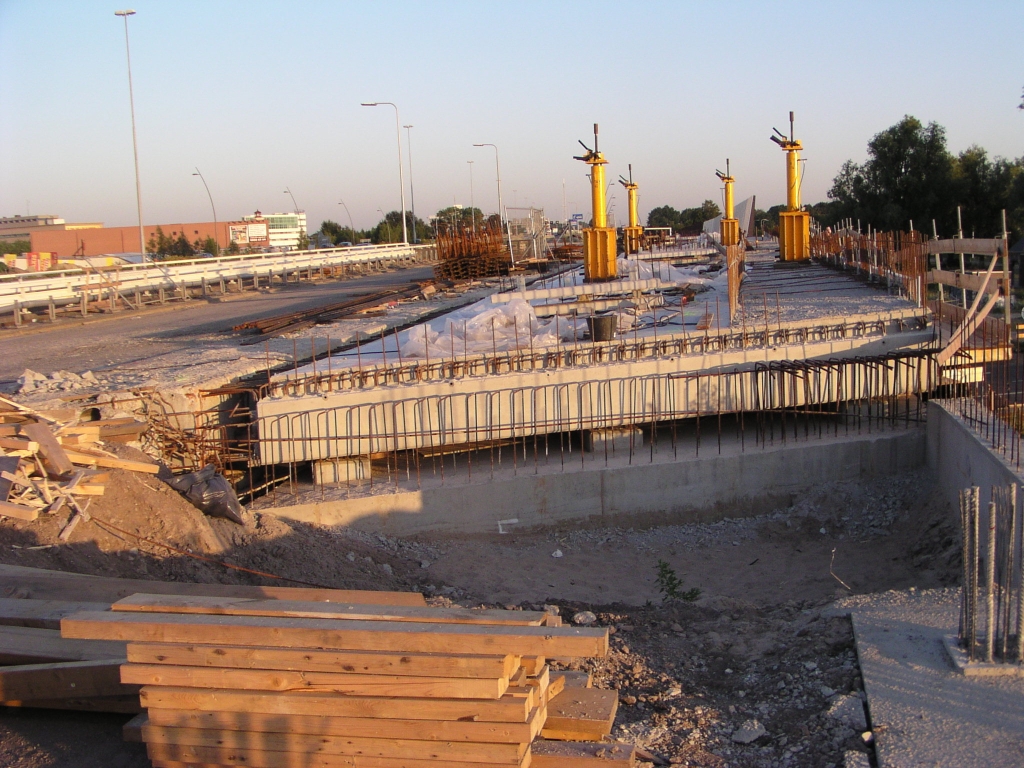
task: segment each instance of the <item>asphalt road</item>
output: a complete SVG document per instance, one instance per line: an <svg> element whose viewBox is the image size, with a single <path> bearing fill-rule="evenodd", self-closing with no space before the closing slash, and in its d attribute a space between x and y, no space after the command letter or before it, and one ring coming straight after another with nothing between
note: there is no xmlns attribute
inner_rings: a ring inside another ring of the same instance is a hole
<svg viewBox="0 0 1024 768"><path fill-rule="evenodd" d="M292 283L269 291L228 294L225 299L196 299L141 311L74 319L59 319L54 325L43 321L21 330L0 331L0 385L15 381L26 368L48 375L58 369L81 373L87 370L98 371L140 362L158 355L194 348L196 336L212 334L232 334L232 327L245 321L303 310L346 300L360 294L377 292L434 276L432 268L428 266L404 269L351 279Z"/></svg>

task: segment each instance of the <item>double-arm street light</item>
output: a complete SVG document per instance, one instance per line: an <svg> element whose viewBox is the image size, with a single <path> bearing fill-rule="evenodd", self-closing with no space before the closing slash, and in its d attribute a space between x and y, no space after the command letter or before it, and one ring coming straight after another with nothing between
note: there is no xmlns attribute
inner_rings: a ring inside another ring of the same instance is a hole
<svg viewBox="0 0 1024 768"><path fill-rule="evenodd" d="M374 107L382 105L388 105L393 107L395 111L396 129L400 177L400 184L402 216L403 243L408 244L408 239L406 217L406 211L404 187L404 165L402 155L400 130L401 132L401 125L399 117L399 111L397 105L391 102L374 102L370 103L361 103L361 106L370 107Z"/></svg>
<svg viewBox="0 0 1024 768"><path fill-rule="evenodd" d="M133 91L130 61L130 51L128 29L128 17L135 14L135 10L127 9L115 11L115 15L123 18L125 29L126 48L129 90L133 145L138 216L139 224L140 248L142 262L146 262L146 251L141 199L141 190L137 146L137 137L134 110Z"/></svg>
<svg viewBox="0 0 1024 768"><path fill-rule="evenodd" d="M213 213L214 225L214 237L218 250L220 249L219 240L219 236L217 222L217 215L211 193L205 179L197 167L192 175L200 178L207 191Z"/></svg>

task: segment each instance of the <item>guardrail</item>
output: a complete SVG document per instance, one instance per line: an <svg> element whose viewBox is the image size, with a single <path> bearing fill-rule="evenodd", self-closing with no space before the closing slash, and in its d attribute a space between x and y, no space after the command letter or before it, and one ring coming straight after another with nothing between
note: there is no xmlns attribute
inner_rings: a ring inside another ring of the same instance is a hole
<svg viewBox="0 0 1024 768"><path fill-rule="evenodd" d="M430 257L434 246L393 245L361 246L281 253L232 255L167 262L153 262L92 269L77 268L41 273L23 273L0 276L0 312L14 312L33 307L45 307L81 305L116 294L122 297L142 291L167 291L183 293L192 288L214 282L245 279L257 281L307 271L320 270L326 267L408 261Z"/></svg>

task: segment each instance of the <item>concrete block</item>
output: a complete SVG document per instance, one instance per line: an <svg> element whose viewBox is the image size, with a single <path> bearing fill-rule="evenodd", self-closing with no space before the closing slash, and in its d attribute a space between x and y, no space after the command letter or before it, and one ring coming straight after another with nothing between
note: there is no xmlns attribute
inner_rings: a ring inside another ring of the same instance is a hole
<svg viewBox="0 0 1024 768"><path fill-rule="evenodd" d="M368 458L346 458L344 459L331 459L318 461L313 463L314 478L317 485L333 485L354 483L369 479L371 471L371 464Z"/></svg>
<svg viewBox="0 0 1024 768"><path fill-rule="evenodd" d="M593 430L583 430L583 442L584 450L594 453L620 453L628 454L632 444L632 450L636 451L644 445L644 435L640 428L612 428Z"/></svg>

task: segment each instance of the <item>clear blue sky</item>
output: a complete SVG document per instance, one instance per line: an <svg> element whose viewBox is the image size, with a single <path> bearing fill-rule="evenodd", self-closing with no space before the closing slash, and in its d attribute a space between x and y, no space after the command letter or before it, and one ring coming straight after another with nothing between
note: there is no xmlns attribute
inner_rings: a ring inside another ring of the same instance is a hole
<svg viewBox="0 0 1024 768"><path fill-rule="evenodd" d="M221 221L259 210L290 210L289 186L315 229L323 218L348 221L337 201L345 199L359 228L399 205L394 114L390 108L361 108L360 101L394 100L412 131L416 212L423 218L451 202L470 203L468 160L474 160L475 203L485 211L496 210L493 152L470 145L488 141L500 145L504 202L542 206L551 218L562 218L562 180L571 209L590 212L584 164L571 160L598 121L611 179L632 165L640 188L642 214L663 203L683 208L721 197L714 171L730 157L740 199L754 192L761 208L784 200L783 153L767 139L773 125L785 130L789 109L797 113L797 135L806 145L805 203L822 200L844 159L863 160L869 138L907 114L945 125L953 152L977 143L996 155L1024 156L1024 111L1017 109L1024 84L1024 2L701 2L213 2L136 0L130 27L145 222L210 220L209 200L192 168L198 166L209 183ZM114 4L85 1L0 0L0 215L53 212L70 220L130 226L136 219L123 25ZM620 223L625 214L624 192L618 187L613 207Z"/></svg>

